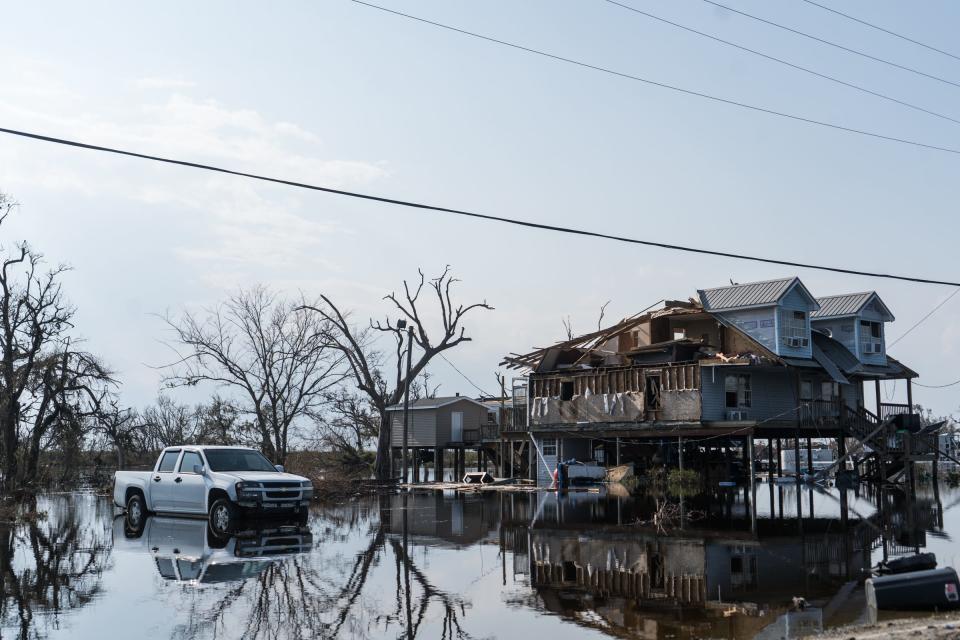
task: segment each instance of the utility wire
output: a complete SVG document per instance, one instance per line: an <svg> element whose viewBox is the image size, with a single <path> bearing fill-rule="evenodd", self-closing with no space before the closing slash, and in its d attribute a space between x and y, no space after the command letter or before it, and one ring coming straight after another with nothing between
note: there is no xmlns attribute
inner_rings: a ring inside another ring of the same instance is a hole
<svg viewBox="0 0 960 640"><path fill-rule="evenodd" d="M451 367L465 380L478 391L484 396L489 397L494 397L475 383L458 368L447 358L441 353L439 353L440 357Z"/></svg>
<svg viewBox="0 0 960 640"><path fill-rule="evenodd" d="M843 17L869 27L941 54L960 61L960 56L927 44L904 35L885 28L819 3L812 0L801 0L808 4Z"/></svg>
<svg viewBox="0 0 960 640"><path fill-rule="evenodd" d="M960 124L960 120L952 117L861 86L814 70L736 43L709 34L614 0L604 0L608 3L686 31L761 57L766 59L815 76L912 109L949 121Z"/></svg>
<svg viewBox="0 0 960 640"><path fill-rule="evenodd" d="M1 127L0 133L56 144L131 157L241 177L364 200L497 222L524 227L678 251L801 268L925 284L933 284L960 287L960 282L866 271L754 256L639 239L587 230L535 222L379 196L261 175L205 164L124 150Z"/></svg>
<svg viewBox="0 0 960 640"><path fill-rule="evenodd" d="M592 64L473 32L398 11L360 0L351 0L355 3L408 19L490 42L581 67L672 91L779 117L856 134L914 146L956 154L960 154L960 149L945 147L854 128L775 110L708 94L622 72Z"/></svg>
<svg viewBox="0 0 960 640"><path fill-rule="evenodd" d="M908 335L948 302L960 291L960 289L956 289L945 299L938 304L905 332L902 334L887 347L888 349L892 347Z"/></svg>
<svg viewBox="0 0 960 640"><path fill-rule="evenodd" d="M738 10L714 0L702 0L707 3L727 10L737 14L754 20L839 49L877 62L884 64L934 80L960 88L960 83L885 59L833 42L764 18Z"/></svg>
<svg viewBox="0 0 960 640"><path fill-rule="evenodd" d="M959 380L943 385L928 385L922 384L915 382L911 383L915 386L918 386L931 389L938 389L950 387L960 384L960 380Z"/></svg>

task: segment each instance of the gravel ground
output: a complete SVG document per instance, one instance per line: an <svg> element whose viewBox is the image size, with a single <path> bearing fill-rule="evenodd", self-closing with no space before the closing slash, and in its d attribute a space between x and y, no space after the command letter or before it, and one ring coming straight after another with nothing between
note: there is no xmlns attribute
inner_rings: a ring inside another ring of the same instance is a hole
<svg viewBox="0 0 960 640"><path fill-rule="evenodd" d="M945 640L960 640L960 614L954 614L890 621L884 621L874 624L844 627L833 629L817 636L818 639L831 640L880 640L890 638L896 639Z"/></svg>

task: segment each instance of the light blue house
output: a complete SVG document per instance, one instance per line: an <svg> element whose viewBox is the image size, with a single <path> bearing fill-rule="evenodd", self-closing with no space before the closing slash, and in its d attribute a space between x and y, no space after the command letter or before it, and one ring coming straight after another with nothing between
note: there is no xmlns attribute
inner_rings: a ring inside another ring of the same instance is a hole
<svg viewBox="0 0 960 640"><path fill-rule="evenodd" d="M842 344L862 362L877 365L887 365L884 323L895 321L894 315L874 291L860 293L836 295L818 298L819 308L811 314L812 327Z"/></svg>
<svg viewBox="0 0 960 640"><path fill-rule="evenodd" d="M820 309L820 305L797 277L789 278L703 290L699 290L698 294L704 310L737 328L777 355L812 359L811 315Z"/></svg>

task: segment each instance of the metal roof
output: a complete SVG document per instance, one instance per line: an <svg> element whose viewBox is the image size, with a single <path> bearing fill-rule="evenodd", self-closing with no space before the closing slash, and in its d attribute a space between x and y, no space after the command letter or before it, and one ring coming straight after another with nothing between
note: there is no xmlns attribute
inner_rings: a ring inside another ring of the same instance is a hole
<svg viewBox="0 0 960 640"><path fill-rule="evenodd" d="M812 297L797 277L763 281L702 290L697 290L705 311L720 311L773 305L786 295L794 285L799 285L813 301Z"/></svg>
<svg viewBox="0 0 960 640"><path fill-rule="evenodd" d="M889 322L894 319L893 315L876 293L872 291L837 295L817 298L821 308L817 311L811 313L811 319L824 319L857 315L874 297L881 307L881 312L889 317Z"/></svg>
<svg viewBox="0 0 960 640"><path fill-rule="evenodd" d="M424 398L409 401L409 410L419 410L436 409L460 401L468 401L483 407L488 408L484 404L472 398L465 396L452 396L448 397ZM388 411L403 411L403 403L398 404L387 407Z"/></svg>

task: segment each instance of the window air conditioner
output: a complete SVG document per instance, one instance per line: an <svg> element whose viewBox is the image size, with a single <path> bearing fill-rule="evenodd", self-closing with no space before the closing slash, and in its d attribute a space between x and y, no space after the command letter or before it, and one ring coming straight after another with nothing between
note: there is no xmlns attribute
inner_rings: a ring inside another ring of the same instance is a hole
<svg viewBox="0 0 960 640"><path fill-rule="evenodd" d="M748 415L746 411L738 410L728 410L726 413L726 417L728 421L744 421L748 419Z"/></svg>

